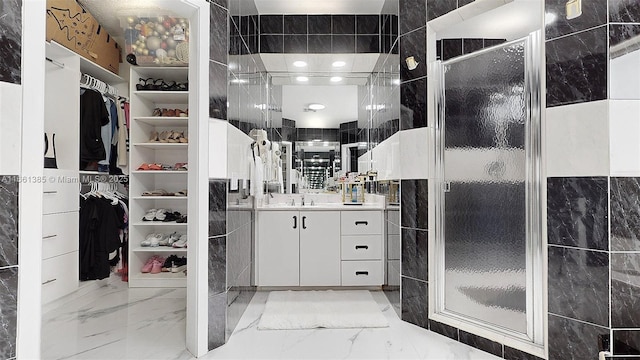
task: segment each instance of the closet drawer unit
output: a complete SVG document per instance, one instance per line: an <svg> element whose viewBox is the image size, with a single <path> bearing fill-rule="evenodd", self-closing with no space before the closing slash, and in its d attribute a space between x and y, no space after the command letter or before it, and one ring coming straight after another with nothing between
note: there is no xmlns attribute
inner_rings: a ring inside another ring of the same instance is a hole
<svg viewBox="0 0 640 360"><path fill-rule="evenodd" d="M382 259L382 242L381 235L361 235L359 236L342 236L341 241L341 260L378 260Z"/></svg>
<svg viewBox="0 0 640 360"><path fill-rule="evenodd" d="M382 234L382 223L381 219L382 215L382 211L341 211L341 235L359 235L378 234Z"/></svg>
<svg viewBox="0 0 640 360"><path fill-rule="evenodd" d="M45 304L68 294L76 290L78 286L79 272L78 265L79 267L78 251L47 259L42 261L42 303Z"/></svg>
<svg viewBox="0 0 640 360"><path fill-rule="evenodd" d="M80 188L78 183L59 181L48 181L43 186L43 214L48 214L77 211L79 210L79 194ZM65 174L48 175L45 171L45 177L58 179L59 176L68 176ZM78 173L76 173L72 178L76 178Z"/></svg>
<svg viewBox="0 0 640 360"><path fill-rule="evenodd" d="M342 286L378 286L383 284L383 278L382 261L342 261L341 264L342 268L341 273Z"/></svg>
<svg viewBox="0 0 640 360"><path fill-rule="evenodd" d="M79 225L78 212L63 213L43 215L42 259L46 259L76 251L79 249L79 237L78 233Z"/></svg>

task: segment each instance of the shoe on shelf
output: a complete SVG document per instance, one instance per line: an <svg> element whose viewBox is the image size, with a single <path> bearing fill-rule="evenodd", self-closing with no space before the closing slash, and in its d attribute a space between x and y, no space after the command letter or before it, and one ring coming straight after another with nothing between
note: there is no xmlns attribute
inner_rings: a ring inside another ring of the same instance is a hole
<svg viewBox="0 0 640 360"><path fill-rule="evenodd" d="M167 215L167 213L170 213L171 211L167 209L158 209L155 214L154 221L164 221Z"/></svg>
<svg viewBox="0 0 640 360"><path fill-rule="evenodd" d="M164 109L156 108L155 108L152 113L153 118L154 117L158 117L162 116L162 110Z"/></svg>
<svg viewBox="0 0 640 360"><path fill-rule="evenodd" d="M185 234L183 235L181 235L179 240L175 242L174 242L172 246L175 248L186 248L187 246L187 235Z"/></svg>
<svg viewBox="0 0 640 360"><path fill-rule="evenodd" d="M142 220L145 221L154 221L157 213L159 211L156 209L149 209L144 216Z"/></svg>
<svg viewBox="0 0 640 360"><path fill-rule="evenodd" d="M154 189L156 190L148 191L144 191L142 194L142 196L172 196L175 194L170 193L163 189Z"/></svg>
<svg viewBox="0 0 640 360"><path fill-rule="evenodd" d="M175 196L187 196L188 192L187 189L184 189L178 192L174 193Z"/></svg>
<svg viewBox="0 0 640 360"><path fill-rule="evenodd" d="M159 237L158 245L161 246L168 246L172 245L169 243L169 235L165 234L157 234Z"/></svg>
<svg viewBox="0 0 640 360"><path fill-rule="evenodd" d="M157 131L152 131L150 135L149 141L150 143L155 142L159 142L159 135Z"/></svg>
<svg viewBox="0 0 640 360"><path fill-rule="evenodd" d="M152 264L150 272L152 274L157 274L161 272L162 266L164 264L165 258L161 257L158 257L152 261Z"/></svg>
<svg viewBox="0 0 640 360"><path fill-rule="evenodd" d="M174 260L170 270L171 270L172 273L177 273L181 271L186 271L187 262L187 258L185 257L180 257L175 260Z"/></svg>
<svg viewBox="0 0 640 360"><path fill-rule="evenodd" d="M162 234L151 233L146 236L145 240L142 241L141 244L142 247L156 247L160 245L160 241L162 237Z"/></svg>
<svg viewBox="0 0 640 360"><path fill-rule="evenodd" d="M177 224L178 223L187 223L187 215L183 215L181 216L175 220Z"/></svg>
<svg viewBox="0 0 640 360"><path fill-rule="evenodd" d="M161 269L162 272L170 272L174 262L178 260L178 257L175 255L170 255L165 261Z"/></svg>
<svg viewBox="0 0 640 360"><path fill-rule="evenodd" d="M174 232L169 235L169 241L168 239L169 245L167 246L171 246L180 239L181 234L176 233L178 232Z"/></svg>
<svg viewBox="0 0 640 360"><path fill-rule="evenodd" d="M153 265L154 262L157 261L158 256L157 255L153 255L155 256L150 257L141 269L142 274L143 273L147 273L151 272Z"/></svg>

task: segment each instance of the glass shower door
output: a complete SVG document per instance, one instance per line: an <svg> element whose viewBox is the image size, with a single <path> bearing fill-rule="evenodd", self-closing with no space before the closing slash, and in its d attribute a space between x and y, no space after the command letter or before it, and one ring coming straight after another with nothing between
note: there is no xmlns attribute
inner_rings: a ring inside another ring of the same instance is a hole
<svg viewBox="0 0 640 360"><path fill-rule="evenodd" d="M527 74L527 54L528 40L524 39L443 63L441 67L440 115L438 120L440 157L439 168L442 188L439 197L439 226L437 230L439 290L439 312L510 334L520 334L522 338L532 339L533 282L531 274L532 252L529 248L538 234L534 227L537 223L537 197L536 164L539 157L531 129L531 107L530 80Z"/></svg>

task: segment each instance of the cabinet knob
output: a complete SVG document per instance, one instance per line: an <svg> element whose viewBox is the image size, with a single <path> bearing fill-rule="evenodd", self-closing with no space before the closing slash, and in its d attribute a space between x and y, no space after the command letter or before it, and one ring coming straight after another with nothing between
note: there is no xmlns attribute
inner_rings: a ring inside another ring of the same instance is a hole
<svg viewBox="0 0 640 360"><path fill-rule="evenodd" d="M357 250L363 249L366 250L369 248L367 245L356 245L355 248Z"/></svg>
<svg viewBox="0 0 640 360"><path fill-rule="evenodd" d="M361 225L366 225L364 226L368 225L368 221L356 221L355 224L356 226Z"/></svg>
<svg viewBox="0 0 640 360"><path fill-rule="evenodd" d="M369 272L367 271L356 271L355 274L356 276L365 275L363 276L368 276Z"/></svg>

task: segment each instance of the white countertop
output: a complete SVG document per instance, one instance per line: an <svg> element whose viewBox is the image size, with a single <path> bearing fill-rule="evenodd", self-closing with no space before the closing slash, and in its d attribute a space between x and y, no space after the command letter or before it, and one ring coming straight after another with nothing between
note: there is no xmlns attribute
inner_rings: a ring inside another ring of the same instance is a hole
<svg viewBox="0 0 640 360"><path fill-rule="evenodd" d="M259 211L325 211L330 210L341 211L384 210L384 204L376 203L365 203L361 205L347 205L340 203L321 203L312 205L308 204L303 206L299 204L293 206L289 204L280 203L265 205L255 208Z"/></svg>

